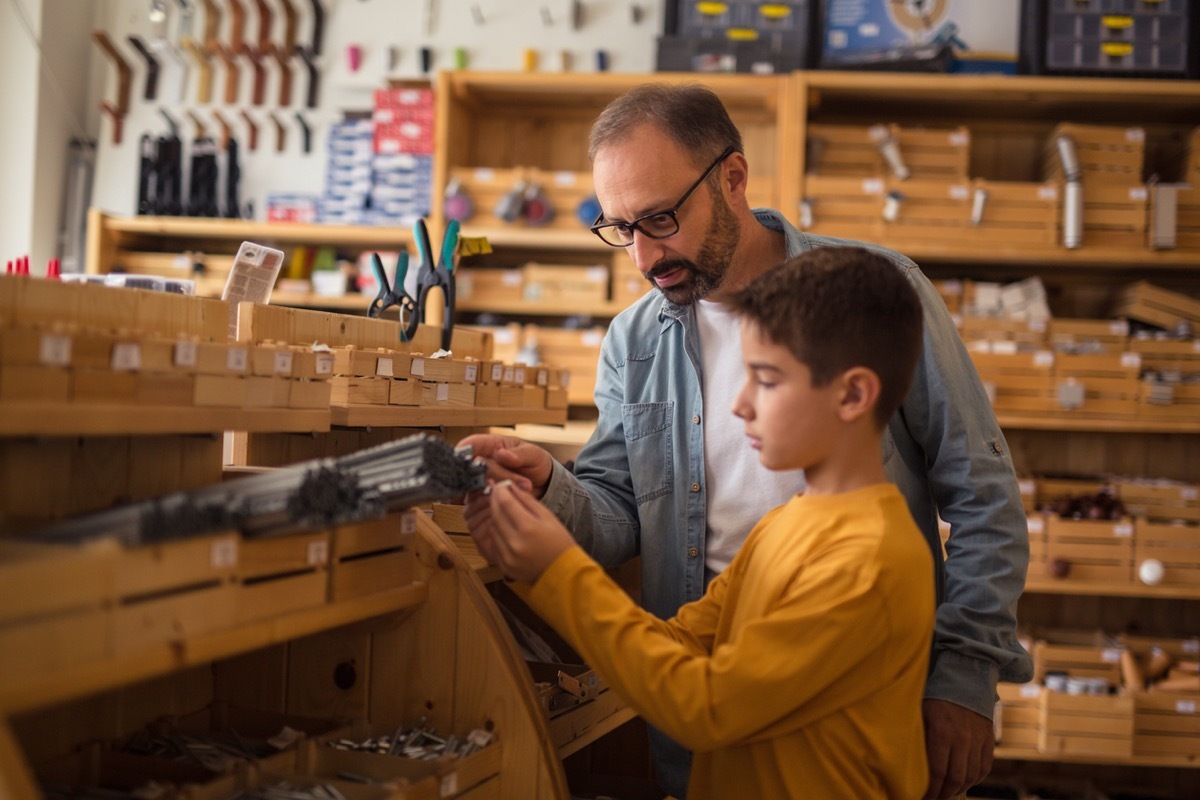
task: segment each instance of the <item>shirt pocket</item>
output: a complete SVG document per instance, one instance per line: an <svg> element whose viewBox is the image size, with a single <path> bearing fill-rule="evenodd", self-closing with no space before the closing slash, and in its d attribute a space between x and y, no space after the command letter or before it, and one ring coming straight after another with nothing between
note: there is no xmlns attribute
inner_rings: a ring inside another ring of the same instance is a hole
<svg viewBox="0 0 1200 800"><path fill-rule="evenodd" d="M631 477L637 503L642 504L671 492L673 487L672 418L674 402L622 404L622 417Z"/></svg>

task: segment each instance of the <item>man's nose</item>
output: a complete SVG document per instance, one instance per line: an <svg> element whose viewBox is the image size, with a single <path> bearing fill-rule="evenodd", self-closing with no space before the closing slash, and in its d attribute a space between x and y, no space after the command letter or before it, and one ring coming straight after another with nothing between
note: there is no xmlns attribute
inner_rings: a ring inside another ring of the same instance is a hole
<svg viewBox="0 0 1200 800"><path fill-rule="evenodd" d="M633 242L628 249L636 265L643 275L647 273L663 259L665 252L664 240L654 239L635 229Z"/></svg>

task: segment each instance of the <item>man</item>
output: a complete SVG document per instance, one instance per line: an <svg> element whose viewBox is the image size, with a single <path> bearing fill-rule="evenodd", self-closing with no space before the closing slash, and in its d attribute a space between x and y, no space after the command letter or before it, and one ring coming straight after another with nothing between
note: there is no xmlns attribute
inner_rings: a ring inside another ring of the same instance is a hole
<svg viewBox="0 0 1200 800"><path fill-rule="evenodd" d="M602 347L595 394L599 415L596 431L578 456L574 476L541 449L510 437L477 436L463 440L490 461L493 477L516 479L531 488L599 562L610 567L641 554L643 604L662 619L701 596L709 580L726 567L757 519L804 487L802 472L770 473L744 452L739 428L727 413L742 378L738 326L722 301L776 264L813 248L864 245L803 234L774 210L750 210L746 197L748 168L739 133L716 95L700 86L645 85L615 100L594 123L589 143L595 190L603 212L593 229L606 243L627 248L639 269L657 288L614 319ZM966 790L990 771L993 746L991 718L996 679L1022 682L1032 677L1029 657L1015 640L1015 608L1028 564L1027 530L1007 446L971 362L935 289L912 262L896 253L866 244L905 272L923 302L926 340L912 389L884 435L882 458L889 479L899 486L935 557L938 607L923 709L930 778L927 798L949 798ZM686 789L687 761L655 735L656 762L665 789L682 798ZM474 530L488 525L486 503L475 502L466 509ZM944 566L937 527L938 513L952 526Z"/></svg>

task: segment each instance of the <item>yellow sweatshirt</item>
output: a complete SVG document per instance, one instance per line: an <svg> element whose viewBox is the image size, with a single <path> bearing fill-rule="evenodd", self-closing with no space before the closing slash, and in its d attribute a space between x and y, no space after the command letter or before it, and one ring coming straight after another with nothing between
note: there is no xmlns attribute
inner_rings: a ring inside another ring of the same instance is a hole
<svg viewBox="0 0 1200 800"><path fill-rule="evenodd" d="M641 609L578 546L561 554L532 587L517 587L528 603L572 644L591 666L649 722L695 752L688 798L820 798L825 799L920 798L928 785L921 708L935 608L932 557L896 486L881 484L840 495L798 496L763 516L727 570L717 577L701 599L683 607L674 619L663 622Z"/></svg>

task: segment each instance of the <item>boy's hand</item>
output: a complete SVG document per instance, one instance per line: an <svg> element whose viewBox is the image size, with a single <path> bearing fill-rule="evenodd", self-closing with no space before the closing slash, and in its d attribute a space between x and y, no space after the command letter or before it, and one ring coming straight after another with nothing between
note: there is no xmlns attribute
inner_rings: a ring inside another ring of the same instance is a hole
<svg viewBox="0 0 1200 800"><path fill-rule="evenodd" d="M471 501L476 508L476 513L468 517L471 534L482 554L501 568L505 575L532 584L560 554L575 545L574 539L553 514L530 494L509 483L502 482L492 486L491 494ZM485 502L490 506L485 524L477 528L474 520L484 519L485 515L477 509Z"/></svg>
<svg viewBox="0 0 1200 800"><path fill-rule="evenodd" d="M511 480L540 499L544 494L553 469L553 459L546 450L515 437L487 434L467 436L459 442L459 446L472 446L475 456L483 458L487 465L489 478L496 481Z"/></svg>

